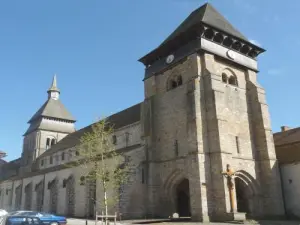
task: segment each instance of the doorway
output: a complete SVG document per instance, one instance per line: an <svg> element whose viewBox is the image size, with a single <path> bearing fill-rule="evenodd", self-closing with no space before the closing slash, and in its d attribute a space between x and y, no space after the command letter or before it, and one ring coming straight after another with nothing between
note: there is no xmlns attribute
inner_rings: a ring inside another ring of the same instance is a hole
<svg viewBox="0 0 300 225"><path fill-rule="evenodd" d="M190 205L190 200L189 187L189 183L188 179L185 179L179 183L176 189L177 205L177 211L180 217L189 217L191 216Z"/></svg>
<svg viewBox="0 0 300 225"><path fill-rule="evenodd" d="M249 199L247 195L247 188L248 188L246 184L240 179L236 178L235 181L236 192L237 206L237 211L240 212L249 213Z"/></svg>

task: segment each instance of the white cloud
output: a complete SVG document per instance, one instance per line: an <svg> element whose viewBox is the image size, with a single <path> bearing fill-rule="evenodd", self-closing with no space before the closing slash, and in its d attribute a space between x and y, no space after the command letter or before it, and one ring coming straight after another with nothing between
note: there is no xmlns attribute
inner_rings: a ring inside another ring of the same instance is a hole
<svg viewBox="0 0 300 225"><path fill-rule="evenodd" d="M282 70L277 68L273 68L275 69L269 69L268 72L269 75L278 75L282 73Z"/></svg>
<svg viewBox="0 0 300 225"><path fill-rule="evenodd" d="M258 46L261 47L261 46L260 42L256 41L258 40L250 39L249 41L253 44Z"/></svg>

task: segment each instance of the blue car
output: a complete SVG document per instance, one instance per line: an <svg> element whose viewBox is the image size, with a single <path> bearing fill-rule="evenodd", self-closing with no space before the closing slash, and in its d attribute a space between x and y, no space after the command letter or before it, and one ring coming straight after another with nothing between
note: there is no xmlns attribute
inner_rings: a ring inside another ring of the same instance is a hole
<svg viewBox="0 0 300 225"><path fill-rule="evenodd" d="M42 221L38 218L37 217L19 216L8 216L4 218L4 225L43 225Z"/></svg>
<svg viewBox="0 0 300 225"><path fill-rule="evenodd" d="M47 213L30 211L25 211L27 212L23 212L17 213L10 217L20 217L25 216L23 217L37 218L45 225L65 225L67 224L67 220L66 217L61 216L57 216L52 214Z"/></svg>

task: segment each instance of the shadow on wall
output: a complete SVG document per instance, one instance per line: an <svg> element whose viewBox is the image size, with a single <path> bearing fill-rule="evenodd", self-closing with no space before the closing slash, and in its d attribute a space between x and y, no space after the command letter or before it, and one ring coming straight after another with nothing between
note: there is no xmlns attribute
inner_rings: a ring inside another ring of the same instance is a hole
<svg viewBox="0 0 300 225"><path fill-rule="evenodd" d="M250 135L252 146L252 152L253 156L256 160L255 166L256 178L259 190L257 202L253 212L253 218L270 218L274 219L281 218L281 219L285 217L284 213L282 191L278 163L276 160L273 166L271 161L267 159L275 158L275 151L273 143L267 143L273 141L273 136L271 130L269 131L265 128L266 124L270 126L266 120L270 119L268 112L264 107L268 107L262 102L265 96L262 90L251 81L249 72L246 75L246 85L247 93L246 97L248 108L248 115ZM271 151L274 151L270 156Z"/></svg>

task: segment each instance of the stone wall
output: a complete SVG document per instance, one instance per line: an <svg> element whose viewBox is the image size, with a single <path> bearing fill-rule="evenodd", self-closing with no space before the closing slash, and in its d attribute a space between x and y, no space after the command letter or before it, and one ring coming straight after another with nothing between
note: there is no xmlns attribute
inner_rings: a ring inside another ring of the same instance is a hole
<svg viewBox="0 0 300 225"><path fill-rule="evenodd" d="M53 154L53 164L49 165L49 156L46 156L44 164L39 172L33 172L31 176L25 175L23 179L13 178L15 179L0 182L0 188L1 192L0 199L1 200L0 207L9 210L35 210L55 213L59 215L63 215L79 217L86 217L88 204L87 185L81 180L82 176L86 176L91 165L75 167L63 167L64 163L72 161L81 157L75 155L75 148L61 150ZM147 195L147 191L144 172L145 152L141 138L141 128L140 123L135 123L119 129L114 133L117 137L116 149L124 151L125 155L130 157L132 166L131 175L123 190L122 197L117 205L109 208L110 213L120 212L124 218L143 218L146 213L145 200ZM101 204L103 201L103 193L101 193L101 183L97 188L97 208L98 212L102 212ZM66 160L61 160L62 151L66 153ZM45 133L43 138L47 138L52 133ZM72 157L68 158L68 154L71 150ZM7 196L5 190L10 190ZM41 207L41 198L43 201L43 207ZM43 172L48 170L50 172Z"/></svg>
<svg viewBox="0 0 300 225"><path fill-rule="evenodd" d="M190 202L192 217L196 220L218 220L231 219L229 196L226 180L222 177L221 172L225 170L228 163L237 173L237 179L242 180L243 198L247 199L248 215L253 217L274 216L283 216L283 207L277 163L274 152L274 145L270 130L270 120L263 90L256 81L256 74L252 71L208 53L204 53L190 55L184 60L145 80L144 125L144 134L146 142L147 155L149 159L148 172L149 180L148 191L149 207L148 213L156 217L164 217L169 216L176 211L176 196L174 196L174 188L185 178L189 179L189 192L192 197L199 200ZM182 85L172 90L168 90L168 80L177 75L182 75ZM222 80L223 72L229 77L233 76L237 82L236 86ZM275 207L275 211L268 211L271 205ZM243 199L239 197L239 202Z"/></svg>
<svg viewBox="0 0 300 225"><path fill-rule="evenodd" d="M298 218L299 220L300 216L300 207L299 203L300 199L300 179L299 175L300 171L300 164L298 161L297 163L293 163L281 165L282 182L284 194L285 205L287 216L292 219Z"/></svg>

